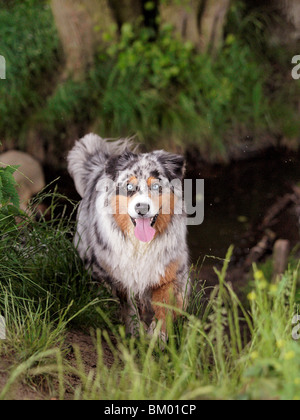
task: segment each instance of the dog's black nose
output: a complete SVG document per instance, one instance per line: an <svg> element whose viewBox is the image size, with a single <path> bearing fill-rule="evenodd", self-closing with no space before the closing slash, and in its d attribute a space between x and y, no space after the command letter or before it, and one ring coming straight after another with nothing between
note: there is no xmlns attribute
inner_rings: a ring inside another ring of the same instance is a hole
<svg viewBox="0 0 300 420"><path fill-rule="evenodd" d="M150 205L146 203L138 203L137 205L136 203L135 209L136 213L140 216L145 216L150 210Z"/></svg>

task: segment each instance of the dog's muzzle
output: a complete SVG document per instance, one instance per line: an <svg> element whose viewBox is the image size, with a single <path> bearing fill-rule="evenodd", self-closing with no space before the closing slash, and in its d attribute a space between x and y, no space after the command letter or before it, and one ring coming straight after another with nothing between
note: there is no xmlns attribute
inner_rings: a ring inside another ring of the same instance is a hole
<svg viewBox="0 0 300 420"><path fill-rule="evenodd" d="M135 207L135 210L138 216L146 216L150 211L151 206L147 203L137 203Z"/></svg>
<svg viewBox="0 0 300 420"><path fill-rule="evenodd" d="M158 217L159 209L156 209L153 203L149 197L137 196L130 204L128 210L129 216L130 216L134 226L134 232L135 236L139 241L144 242L150 242L154 239L156 232L154 227Z"/></svg>

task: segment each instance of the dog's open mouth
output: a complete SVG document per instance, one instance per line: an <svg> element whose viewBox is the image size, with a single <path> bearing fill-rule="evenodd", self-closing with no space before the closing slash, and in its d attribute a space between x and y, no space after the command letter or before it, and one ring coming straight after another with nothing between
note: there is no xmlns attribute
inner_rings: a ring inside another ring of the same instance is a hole
<svg viewBox="0 0 300 420"><path fill-rule="evenodd" d="M158 213L157 215L151 218L139 218L135 219L131 218L133 224L135 228L134 233L137 239L141 241L146 243L152 241L156 233L156 231L154 228L156 222L159 215Z"/></svg>

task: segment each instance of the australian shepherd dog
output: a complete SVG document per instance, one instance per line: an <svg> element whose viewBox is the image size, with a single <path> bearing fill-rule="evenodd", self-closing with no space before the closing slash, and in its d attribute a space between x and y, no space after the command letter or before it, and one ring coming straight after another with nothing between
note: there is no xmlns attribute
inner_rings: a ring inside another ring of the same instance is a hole
<svg viewBox="0 0 300 420"><path fill-rule="evenodd" d="M93 133L76 142L68 157L68 169L74 180L76 188L82 199L78 212L78 221L75 242L80 255L96 280L105 282L120 300L122 317L127 333L136 334L141 322L150 334L154 331L159 320L161 338L166 339L166 316L168 312L175 317L175 310L170 311L170 307L182 309L189 292L189 275L186 218L182 196L182 182L185 170L184 157L162 151L155 151L151 153L138 153L130 140L106 141Z"/></svg>

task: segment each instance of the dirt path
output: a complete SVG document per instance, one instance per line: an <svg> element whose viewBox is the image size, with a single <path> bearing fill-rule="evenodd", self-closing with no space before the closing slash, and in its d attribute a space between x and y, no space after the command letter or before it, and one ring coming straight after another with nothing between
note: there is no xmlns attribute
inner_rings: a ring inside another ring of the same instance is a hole
<svg viewBox="0 0 300 420"><path fill-rule="evenodd" d="M76 358L73 345L79 349L86 374L96 369L98 357L94 340L90 335L80 331L71 331L66 334L65 348L67 351L66 359L70 366L77 368ZM12 400L43 400L58 399L52 396L57 394L58 386L57 380L54 380L51 386L54 390L50 390L46 382L41 379L37 381L37 385L30 385L23 380L21 380L14 384L9 391L5 399ZM0 393L5 386L10 375L13 365L12 361L3 357L0 362ZM65 399L69 401L73 399L75 389L80 385L80 381L79 376L68 374L66 376L66 390ZM107 344L103 341L102 348L104 360L108 367L112 365L114 361L113 356Z"/></svg>
<svg viewBox="0 0 300 420"><path fill-rule="evenodd" d="M30 385L20 382L16 382L11 388L8 393L6 399L11 400L43 400L47 399L46 395L42 391L29 386ZM9 377L9 373L12 367L11 362L3 357L0 362L0 392L6 384Z"/></svg>
<svg viewBox="0 0 300 420"><path fill-rule="evenodd" d="M68 350L66 358L67 361L70 366L76 369L78 368L74 347L79 349L86 375L96 370L98 361L98 357L95 340L93 339L91 335L81 331L70 331L67 335L65 345ZM65 397L66 400L73 400L75 389L79 387L81 383L80 379L77 375L67 374L66 379L67 383ZM106 342L102 341L102 348L103 360L108 367L112 366L114 359L111 351Z"/></svg>

